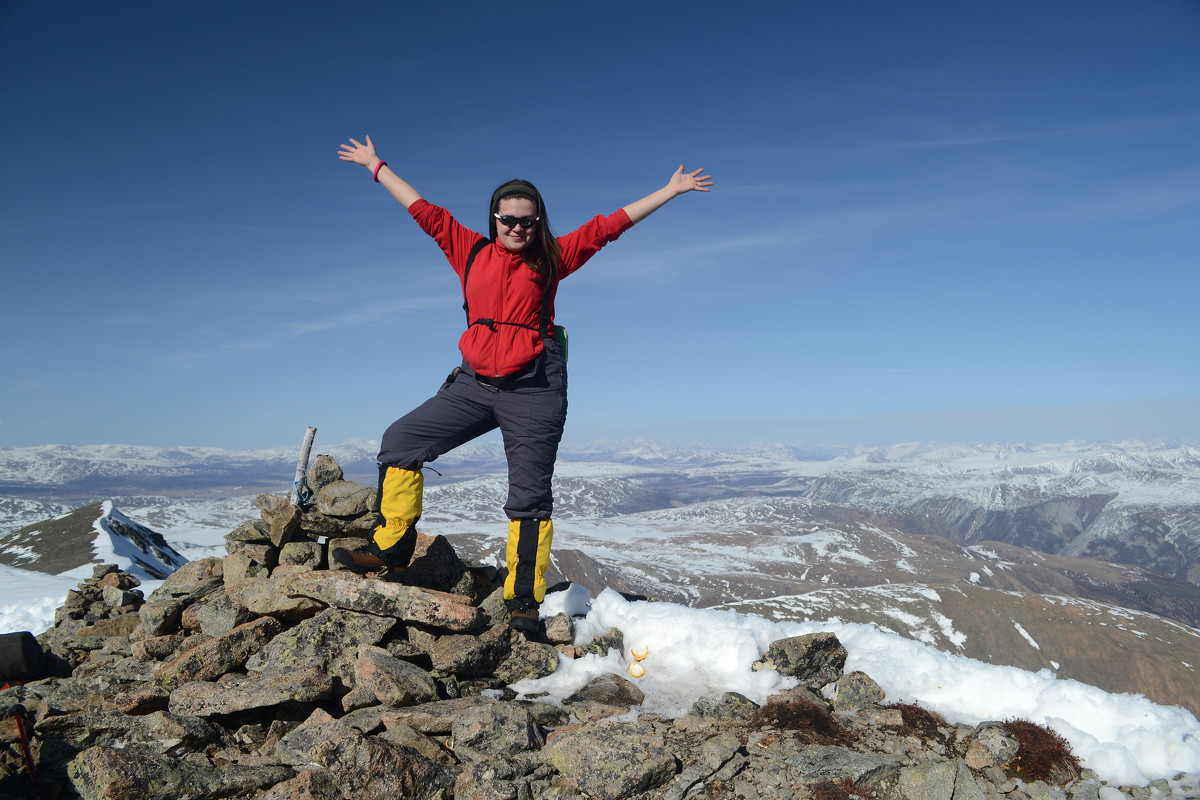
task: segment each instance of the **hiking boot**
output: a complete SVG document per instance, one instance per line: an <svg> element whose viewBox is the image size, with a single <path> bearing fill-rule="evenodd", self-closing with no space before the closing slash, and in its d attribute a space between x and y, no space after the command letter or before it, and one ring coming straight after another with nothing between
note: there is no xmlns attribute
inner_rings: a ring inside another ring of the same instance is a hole
<svg viewBox="0 0 1200 800"><path fill-rule="evenodd" d="M540 628L539 613L537 607L531 608L523 608L510 611L510 627L515 630L524 634L528 637L534 637L540 635Z"/></svg>
<svg viewBox="0 0 1200 800"><path fill-rule="evenodd" d="M372 541L367 545L350 550L343 548L335 548L330 555L333 560L347 569L357 574L364 575L376 573L380 574L405 570L407 565L399 563L394 554L389 552L392 548L383 551Z"/></svg>

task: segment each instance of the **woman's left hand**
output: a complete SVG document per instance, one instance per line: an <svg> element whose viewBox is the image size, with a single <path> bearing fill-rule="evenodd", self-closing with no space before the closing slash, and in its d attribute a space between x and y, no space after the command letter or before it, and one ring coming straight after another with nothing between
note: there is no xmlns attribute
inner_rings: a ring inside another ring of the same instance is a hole
<svg viewBox="0 0 1200 800"><path fill-rule="evenodd" d="M702 168L691 172L685 172L682 163L668 182L667 188L677 195L692 191L708 192L713 184L712 175L700 175Z"/></svg>
<svg viewBox="0 0 1200 800"><path fill-rule="evenodd" d="M675 197L691 191L709 192L713 182L711 175L701 175L702 169L686 172L682 163L671 177L667 185L647 196L624 207L631 221L636 224Z"/></svg>

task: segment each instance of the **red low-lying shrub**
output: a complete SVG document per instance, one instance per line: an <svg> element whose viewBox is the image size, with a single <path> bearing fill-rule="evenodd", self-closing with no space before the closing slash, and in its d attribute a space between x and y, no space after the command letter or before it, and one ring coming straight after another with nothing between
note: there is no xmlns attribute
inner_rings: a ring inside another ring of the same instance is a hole
<svg viewBox="0 0 1200 800"><path fill-rule="evenodd" d="M1062 784L1080 777L1081 764L1071 751L1069 743L1056 732L1044 726L1021 719L1011 719L1003 723L1008 732L1017 740L1019 747L1017 754L1011 763L1011 767L1018 776L1027 781L1040 780L1053 784Z"/></svg>
<svg viewBox="0 0 1200 800"><path fill-rule="evenodd" d="M840 725L832 713L812 702L801 699L782 701L772 701L758 710L753 721L754 726L760 728L768 726L781 730L795 730L802 741L813 744L852 744L855 738Z"/></svg>
<svg viewBox="0 0 1200 800"><path fill-rule="evenodd" d="M928 739L937 737L939 733L939 727L946 726L946 720L937 713L914 704L894 703L884 707L898 710L901 712L904 728Z"/></svg>

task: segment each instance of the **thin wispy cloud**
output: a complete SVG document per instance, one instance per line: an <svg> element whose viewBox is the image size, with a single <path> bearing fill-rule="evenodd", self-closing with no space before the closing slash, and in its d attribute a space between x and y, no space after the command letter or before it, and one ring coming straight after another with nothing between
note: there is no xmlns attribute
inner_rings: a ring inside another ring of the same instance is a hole
<svg viewBox="0 0 1200 800"><path fill-rule="evenodd" d="M6 381L4 385L5 392L11 394L38 394L53 391L55 387L49 382L41 379L31 378L17 378Z"/></svg>

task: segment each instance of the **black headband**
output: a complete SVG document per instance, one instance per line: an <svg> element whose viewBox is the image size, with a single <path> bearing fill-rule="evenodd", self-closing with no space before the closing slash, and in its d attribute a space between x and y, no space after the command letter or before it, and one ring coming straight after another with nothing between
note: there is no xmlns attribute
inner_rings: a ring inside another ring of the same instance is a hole
<svg viewBox="0 0 1200 800"><path fill-rule="evenodd" d="M510 181L497 189L493 194L490 207L492 214L496 212L500 200L507 196L520 196L534 201L540 211L543 207L542 200L537 190L529 184L516 181Z"/></svg>

